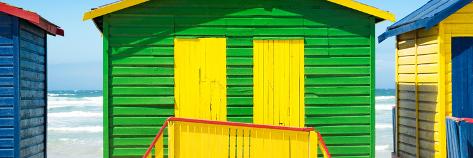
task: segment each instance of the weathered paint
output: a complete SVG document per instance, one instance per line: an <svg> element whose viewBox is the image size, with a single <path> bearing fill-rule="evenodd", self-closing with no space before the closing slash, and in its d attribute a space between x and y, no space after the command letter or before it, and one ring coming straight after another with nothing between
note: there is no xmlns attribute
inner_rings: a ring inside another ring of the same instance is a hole
<svg viewBox="0 0 473 158"><path fill-rule="evenodd" d="M254 40L269 39L304 39L305 127L317 127L326 139L329 150L335 155L374 157L374 76L374 17L324 1L302 0L296 3L284 1L258 1L246 2L244 7L237 1L189 1L183 0L175 1L163 0L149 2L109 14L104 16L104 64L105 75L104 110L104 135L104 155L112 157L127 156L140 156L166 118L175 114L174 109L175 100L174 95L174 38L226 37L227 120L231 121L253 123L253 44Z"/></svg>
<svg viewBox="0 0 473 158"><path fill-rule="evenodd" d="M161 157L165 155L161 152L164 148L162 141L163 132L167 127L169 136L168 142L169 154L169 158L188 158L227 157L231 158L254 157L266 157L287 158L291 157L304 158L316 158L318 154L317 146L319 146L324 158L329 158L331 157L320 134L315 132L313 128L299 128L252 124L230 122L212 121L170 117L164 124L148 149L144 154L142 158ZM155 153L152 152L154 147Z"/></svg>
<svg viewBox="0 0 473 158"><path fill-rule="evenodd" d="M174 71L175 87L174 91L175 97L175 113L176 117L203 119L225 121L227 120L227 101L226 58L226 38L210 38L182 39L176 38L174 41L174 56L175 62Z"/></svg>
<svg viewBox="0 0 473 158"><path fill-rule="evenodd" d="M0 18L2 22L0 32L2 32L1 44L6 45L1 48L0 68L1 90L0 114L2 117L0 123L0 157L24 157L37 156L46 157L46 117L47 119L46 99L46 32L38 27L13 16L4 14L0 14Z"/></svg>
<svg viewBox="0 0 473 158"><path fill-rule="evenodd" d="M20 156L23 157L28 157L36 155L46 155L47 121L47 91L46 62L47 50L46 52L47 35L45 31L30 24L22 21L20 24L19 40L20 44L19 67L19 86L20 96L19 100L21 121L20 119L20 149L21 147Z"/></svg>
<svg viewBox="0 0 473 158"><path fill-rule="evenodd" d="M439 53L438 44L438 27L427 31L421 30L411 32L398 36L397 41L397 76L396 74L398 97L397 101L398 129L399 133L397 135L398 152L401 157L432 157L440 151L440 138L438 138L439 129L433 128L442 122L439 114L439 108L445 108L437 101L438 85L438 57Z"/></svg>
<svg viewBox="0 0 473 158"><path fill-rule="evenodd" d="M304 127L304 79L304 40L254 40L254 88L254 123L298 127Z"/></svg>

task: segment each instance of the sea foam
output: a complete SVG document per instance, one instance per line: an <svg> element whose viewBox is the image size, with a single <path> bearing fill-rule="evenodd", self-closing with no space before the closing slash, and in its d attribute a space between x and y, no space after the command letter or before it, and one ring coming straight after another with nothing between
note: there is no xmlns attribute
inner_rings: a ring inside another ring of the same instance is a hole
<svg viewBox="0 0 473 158"><path fill-rule="evenodd" d="M99 96L101 97L83 97L79 98L69 97L48 97L48 108L66 107L71 106L102 106L103 97Z"/></svg>
<svg viewBox="0 0 473 158"><path fill-rule="evenodd" d="M101 133L103 131L103 127L99 126L80 126L78 127L48 127L48 131L51 131L59 133Z"/></svg>
<svg viewBox="0 0 473 158"><path fill-rule="evenodd" d="M375 97L376 101L381 101L395 99L395 96L377 96Z"/></svg>
<svg viewBox="0 0 473 158"><path fill-rule="evenodd" d="M76 111L69 111L71 112L66 112L50 113L49 112L48 117L63 118L68 117L85 118L94 118L92 117L98 118L103 116L101 112L94 112Z"/></svg>
<svg viewBox="0 0 473 158"><path fill-rule="evenodd" d="M393 129L392 124L378 123L375 125L376 130L377 129L392 129L392 127Z"/></svg>

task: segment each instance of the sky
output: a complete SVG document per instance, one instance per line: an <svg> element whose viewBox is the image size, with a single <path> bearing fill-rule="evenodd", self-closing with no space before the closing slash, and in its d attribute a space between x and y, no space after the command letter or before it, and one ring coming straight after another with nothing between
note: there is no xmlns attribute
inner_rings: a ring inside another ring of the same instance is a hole
<svg viewBox="0 0 473 158"><path fill-rule="evenodd" d="M45 18L61 27L65 30L65 37L48 37L48 85L49 90L102 90L102 38L100 33L93 24L92 21L82 21L83 13L93 8L112 2L117 0L1 0L4 2L30 10L38 13ZM376 62L376 87L382 89L394 88L394 59L395 43L394 38L391 38L377 45ZM424 4L429 0L357 0L360 2L394 13L398 21ZM383 33L392 22L386 21L377 24L376 31L377 36Z"/></svg>

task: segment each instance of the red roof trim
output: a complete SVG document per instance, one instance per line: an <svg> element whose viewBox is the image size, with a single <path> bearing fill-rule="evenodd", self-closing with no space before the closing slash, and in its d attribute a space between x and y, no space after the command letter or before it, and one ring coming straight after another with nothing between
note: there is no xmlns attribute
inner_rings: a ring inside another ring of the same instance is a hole
<svg viewBox="0 0 473 158"><path fill-rule="evenodd" d="M0 3L0 12L4 12L5 13L25 20L39 27L47 32L52 35L59 35L64 36L64 30L46 20L40 16L36 13L24 10L20 8L9 5L5 3Z"/></svg>

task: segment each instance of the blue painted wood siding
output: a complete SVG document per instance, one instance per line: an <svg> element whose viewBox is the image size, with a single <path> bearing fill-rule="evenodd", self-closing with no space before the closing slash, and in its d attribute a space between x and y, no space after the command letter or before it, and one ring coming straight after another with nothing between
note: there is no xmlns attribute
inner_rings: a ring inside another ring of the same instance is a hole
<svg viewBox="0 0 473 158"><path fill-rule="evenodd" d="M452 111L454 117L463 118L473 118L473 61L471 60L473 57L473 38L465 37L460 37L456 38L453 38L452 43Z"/></svg>
<svg viewBox="0 0 473 158"><path fill-rule="evenodd" d="M46 33L42 30L28 23L22 21L20 23L19 38L20 48L19 55L19 72L20 76L19 80L20 98L20 137L20 157L46 157L46 126L47 114L46 101L47 97L46 78Z"/></svg>
<svg viewBox="0 0 473 158"><path fill-rule="evenodd" d="M0 157L15 157L14 149L16 145L15 144L15 126L16 108L15 103L16 101L15 96L15 90L14 63L15 55L17 51L17 46L15 45L17 42L17 32L18 24L16 18L5 14L0 13Z"/></svg>

